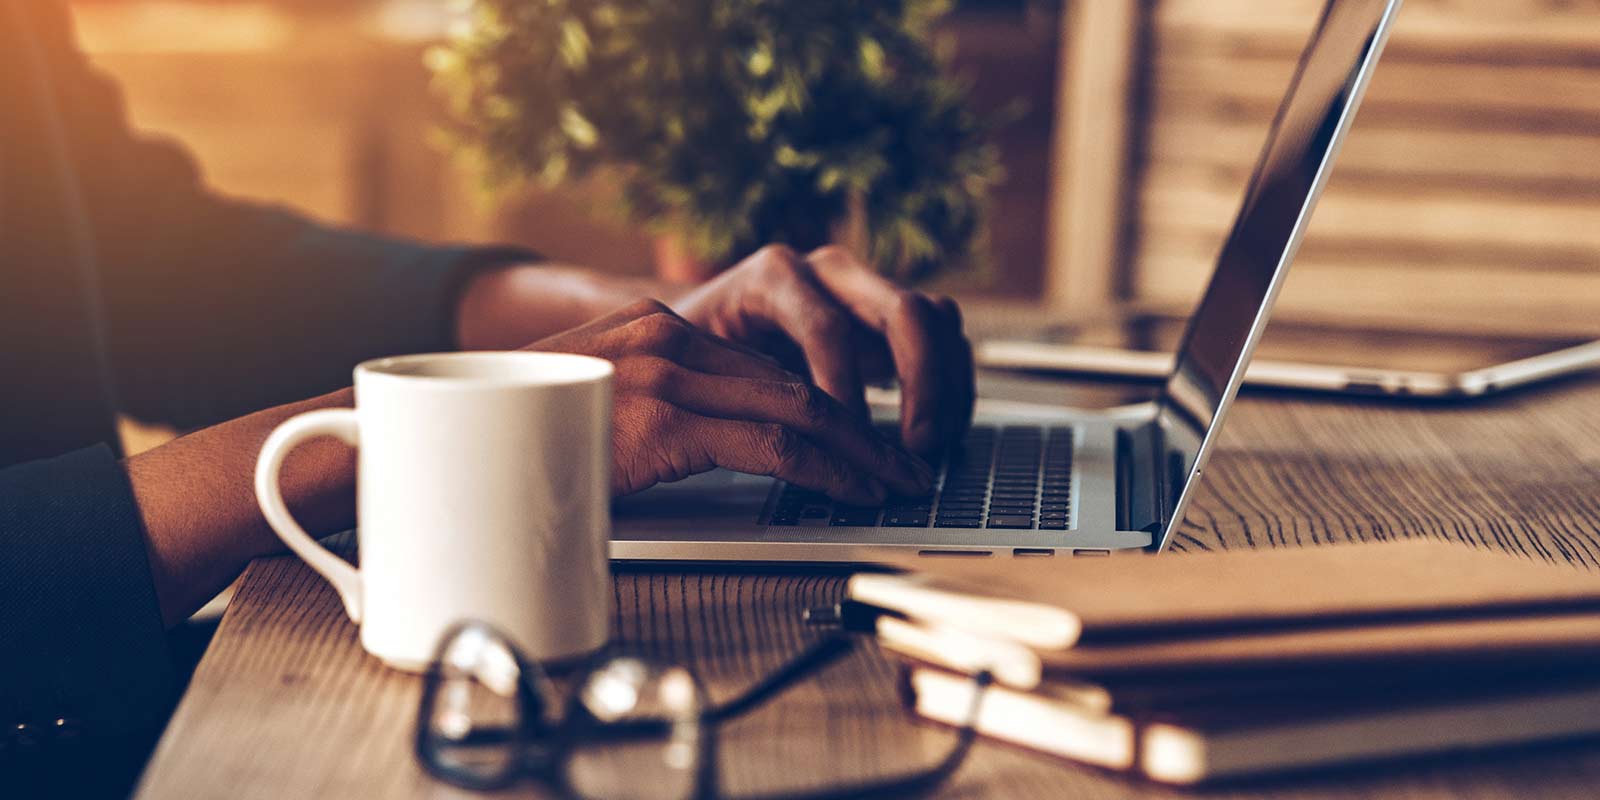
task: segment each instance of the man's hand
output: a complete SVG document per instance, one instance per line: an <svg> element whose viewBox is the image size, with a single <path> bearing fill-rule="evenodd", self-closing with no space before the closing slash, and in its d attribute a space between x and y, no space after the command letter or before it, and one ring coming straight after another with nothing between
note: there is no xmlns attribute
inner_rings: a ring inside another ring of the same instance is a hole
<svg viewBox="0 0 1600 800"><path fill-rule="evenodd" d="M587 354L611 360L616 366L613 418L613 492L625 494L721 466L746 473L774 476L854 504L876 505L890 492L913 494L931 489L932 473L926 464L883 441L866 418L767 357L699 329L657 301L641 301L581 327L538 341L526 349Z"/></svg>
<svg viewBox="0 0 1600 800"><path fill-rule="evenodd" d="M937 298L895 286L840 247L826 247L803 256L776 244L763 249L675 303L684 318L720 336L783 357L794 366L808 369L813 380L857 420L866 419L864 383L897 375L902 391L902 441L915 452L928 454L958 439L969 425L975 396L973 358L956 304L948 298Z"/></svg>

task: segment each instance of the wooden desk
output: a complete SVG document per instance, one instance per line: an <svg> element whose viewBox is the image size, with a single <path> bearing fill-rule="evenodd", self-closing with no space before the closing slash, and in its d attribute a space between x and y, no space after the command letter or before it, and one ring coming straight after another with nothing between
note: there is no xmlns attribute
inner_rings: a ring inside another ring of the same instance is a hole
<svg viewBox="0 0 1600 800"><path fill-rule="evenodd" d="M1258 396L1240 402L1199 499L1175 538L1175 551L1307 545L1332 541L1434 537L1505 549L1586 569L1600 569L1600 380L1592 378L1471 405L1433 407ZM365 656L330 587L293 558L258 560L249 570L143 779L139 797L472 797L429 781L415 764L409 749L420 682ZM623 640L697 666L717 696L726 696L799 649L812 632L799 621L801 609L837 600L844 586L841 574L685 571L620 574L616 581L616 631ZM733 792L902 769L931 760L949 742L949 733L910 722L896 700L894 665L869 644L818 682L809 682L733 728L724 783ZM1600 744L1581 743L1268 781L1205 793L1209 797L1593 797L1600 780ZM1021 798L1166 796L1179 793L984 743L943 796Z"/></svg>

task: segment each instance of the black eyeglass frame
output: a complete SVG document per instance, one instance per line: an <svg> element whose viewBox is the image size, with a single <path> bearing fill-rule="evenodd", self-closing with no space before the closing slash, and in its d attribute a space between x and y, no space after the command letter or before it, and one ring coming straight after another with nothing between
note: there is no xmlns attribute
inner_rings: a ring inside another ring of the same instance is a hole
<svg viewBox="0 0 1600 800"><path fill-rule="evenodd" d="M499 631L484 623L467 621L451 627L442 638L440 648L424 677L413 749L424 770L437 779L469 790L490 791L506 788L530 777L570 798L583 797L569 782L567 765L572 753L583 747L631 739L666 738L682 720L648 719L623 722L580 721L570 708L552 725L547 724L547 700L556 699L547 675ZM508 747L512 756L498 773L486 774L451 767L435 750L435 739L428 734L443 673L444 651L466 630L475 626L504 643L518 669L517 694L521 725L512 731L490 729L471 733L487 743ZM851 635L835 632L819 640L732 699L704 710L695 723L702 725L691 799L717 800L720 796L716 741L720 724L757 708L805 678L840 660L855 648ZM864 800L868 798L919 795L943 783L962 765L977 736L975 725L985 691L993 677L986 671L975 675L973 700L965 723L958 728L956 741L943 757L927 769L817 790L750 796L740 800ZM577 686L602 665L622 656L613 653L600 658L579 676ZM688 669L702 693L698 676Z"/></svg>

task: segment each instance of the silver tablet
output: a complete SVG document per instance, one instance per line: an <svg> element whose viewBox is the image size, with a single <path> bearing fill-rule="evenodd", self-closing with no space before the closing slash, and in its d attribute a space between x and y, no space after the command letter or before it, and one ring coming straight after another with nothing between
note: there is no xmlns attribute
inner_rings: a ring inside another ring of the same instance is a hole
<svg viewBox="0 0 1600 800"><path fill-rule="evenodd" d="M1479 335L1357 330L1308 325L1274 324L1268 329L1246 374L1245 386L1355 395L1443 399L1477 397L1600 368L1600 341L1574 338L1513 338ZM1151 317L1096 328L1071 330L1046 340L993 340L980 342L976 350L980 367L1128 380L1165 380L1171 371L1178 321Z"/></svg>

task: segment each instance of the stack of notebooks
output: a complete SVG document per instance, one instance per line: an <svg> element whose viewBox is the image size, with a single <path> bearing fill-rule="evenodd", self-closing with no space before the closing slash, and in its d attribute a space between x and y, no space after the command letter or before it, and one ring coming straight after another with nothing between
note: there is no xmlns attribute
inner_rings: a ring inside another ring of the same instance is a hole
<svg viewBox="0 0 1600 800"><path fill-rule="evenodd" d="M987 669L996 680L983 699L977 725L983 735L1052 755L1182 785L1274 772L1600 734L1600 574L1448 543L1403 542L1156 557L1133 555L1094 559L920 559L911 574L862 574L850 579L851 608L867 614L885 647L905 657L908 700L918 715L950 725L960 725L971 707L972 673Z"/></svg>

